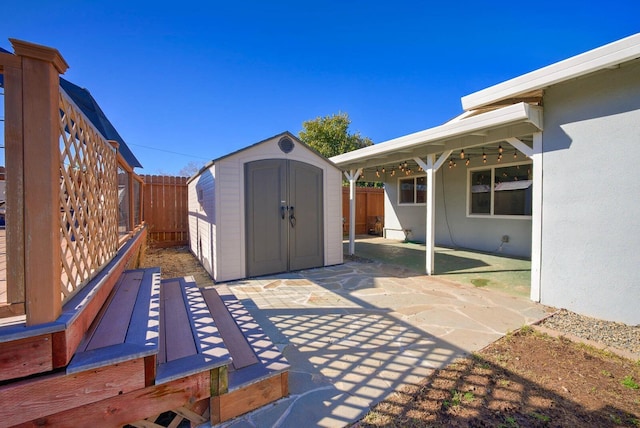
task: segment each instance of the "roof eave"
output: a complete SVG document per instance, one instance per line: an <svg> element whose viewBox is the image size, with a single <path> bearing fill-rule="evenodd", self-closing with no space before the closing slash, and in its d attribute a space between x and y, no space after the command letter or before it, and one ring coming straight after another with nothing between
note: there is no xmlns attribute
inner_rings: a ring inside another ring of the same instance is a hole
<svg viewBox="0 0 640 428"><path fill-rule="evenodd" d="M399 151L406 151L420 146L441 145L449 140L477 133L482 133L490 129L525 122L529 123L539 130L543 130L542 108L523 103L519 103L456 121L451 121L439 126L404 136L343 154L330 158L337 166L342 168L360 162L393 154Z"/></svg>
<svg viewBox="0 0 640 428"><path fill-rule="evenodd" d="M505 99L512 98L524 93L545 88L555 84L627 62L640 57L640 32L628 37L542 68L468 95L461 98L462 106L465 111L473 110L487 106Z"/></svg>

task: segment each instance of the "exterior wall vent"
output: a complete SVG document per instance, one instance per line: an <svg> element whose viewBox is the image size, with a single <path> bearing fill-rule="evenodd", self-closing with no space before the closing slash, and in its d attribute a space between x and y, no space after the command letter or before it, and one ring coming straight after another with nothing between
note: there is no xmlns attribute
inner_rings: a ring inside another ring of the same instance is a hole
<svg viewBox="0 0 640 428"><path fill-rule="evenodd" d="M294 142L288 137L284 137L279 140L278 145L282 152L286 154L290 153L294 148Z"/></svg>

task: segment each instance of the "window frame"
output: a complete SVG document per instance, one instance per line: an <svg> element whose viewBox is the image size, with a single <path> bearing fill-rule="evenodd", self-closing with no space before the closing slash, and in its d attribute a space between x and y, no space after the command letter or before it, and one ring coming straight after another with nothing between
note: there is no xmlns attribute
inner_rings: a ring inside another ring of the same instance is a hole
<svg viewBox="0 0 640 428"><path fill-rule="evenodd" d="M501 163L470 168L467 169L466 182L466 218L473 218L498 219L525 220L531 220L533 216L531 215L516 215L494 214L495 206L495 175L496 169L501 169L501 168L525 165L530 167L533 174L533 162L530 160L527 161L506 163ZM471 180L471 176L474 172L481 171L488 171L489 169L491 174L490 193L490 212L486 214L476 213L471 212L472 205ZM531 185L533 186L533 181Z"/></svg>
<svg viewBox="0 0 640 428"><path fill-rule="evenodd" d="M426 174L419 174L403 177L399 177L397 181L397 206L426 206L426 194L427 178ZM401 181L408 181L413 179L413 202L401 202ZM418 190L417 178L424 178L425 180L424 187L425 185L425 202L417 202Z"/></svg>

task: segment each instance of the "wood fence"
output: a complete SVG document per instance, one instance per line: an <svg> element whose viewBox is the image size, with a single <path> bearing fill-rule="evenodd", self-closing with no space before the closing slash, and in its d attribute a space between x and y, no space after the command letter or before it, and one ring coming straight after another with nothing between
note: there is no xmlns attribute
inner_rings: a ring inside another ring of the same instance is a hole
<svg viewBox="0 0 640 428"><path fill-rule="evenodd" d="M356 215L355 234L362 234L377 233L382 235L382 227L384 223L384 189L380 188L356 187ZM349 187L342 187L343 234L347 234L349 230Z"/></svg>
<svg viewBox="0 0 640 428"><path fill-rule="evenodd" d="M148 227L149 245L153 247L164 247L183 246L188 244L188 198L187 177L158 176L154 175L144 175L143 218Z"/></svg>

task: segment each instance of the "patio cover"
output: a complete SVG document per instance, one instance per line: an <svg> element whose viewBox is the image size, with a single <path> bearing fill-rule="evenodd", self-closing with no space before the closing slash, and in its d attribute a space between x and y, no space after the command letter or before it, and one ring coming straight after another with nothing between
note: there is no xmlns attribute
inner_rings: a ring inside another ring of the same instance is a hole
<svg viewBox="0 0 640 428"><path fill-rule="evenodd" d="M355 251L355 230L353 226L355 209L355 182L366 168L376 168L382 165L412 160L425 171L427 179L426 214L426 253L425 270L428 275L434 274L435 222L435 173L454 150L459 150L502 142L511 144L528 157L532 157L537 149L533 135L541 133L543 125L542 107L522 102L482 113L468 112L442 125L353 151L330 158L344 173L350 183L350 210L349 251L352 255ZM527 144L523 140L530 141L531 145Z"/></svg>
<svg viewBox="0 0 640 428"><path fill-rule="evenodd" d="M330 158L341 170L353 170L398 162L416 157L423 158L428 155L442 153L448 150L454 150L465 149L469 147L486 146L493 143L532 134L542 130L542 108L523 102L473 116L461 116L445 124L343 154Z"/></svg>

